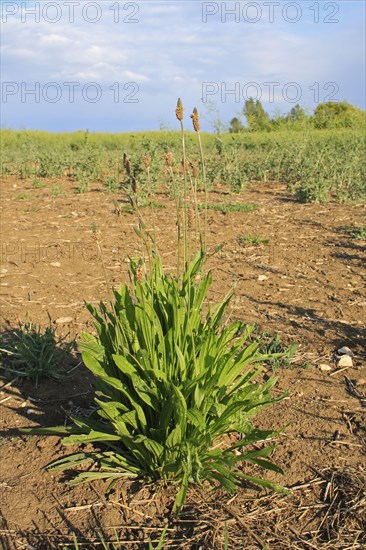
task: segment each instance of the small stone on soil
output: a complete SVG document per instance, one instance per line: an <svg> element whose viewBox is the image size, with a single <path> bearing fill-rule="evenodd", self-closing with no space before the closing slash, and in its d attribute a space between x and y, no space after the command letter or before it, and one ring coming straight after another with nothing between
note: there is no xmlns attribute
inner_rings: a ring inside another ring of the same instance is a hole
<svg viewBox="0 0 366 550"><path fill-rule="evenodd" d="M49 264L53 267L61 267L61 263L59 262L53 262Z"/></svg>
<svg viewBox="0 0 366 550"><path fill-rule="evenodd" d="M329 365L325 364L321 364L320 363L319 368L322 372L328 372L332 370L332 369Z"/></svg>
<svg viewBox="0 0 366 550"><path fill-rule="evenodd" d="M72 317L61 317L55 320L56 325L57 324L68 324L74 321Z"/></svg>
<svg viewBox="0 0 366 550"><path fill-rule="evenodd" d="M349 347L345 346L343 346L337 350L337 352L339 355L343 355L354 356L354 354Z"/></svg>
<svg viewBox="0 0 366 550"><path fill-rule="evenodd" d="M337 363L337 366L340 367L351 367L353 366L353 362L351 356L347 355L342 355L344 356L341 356Z"/></svg>

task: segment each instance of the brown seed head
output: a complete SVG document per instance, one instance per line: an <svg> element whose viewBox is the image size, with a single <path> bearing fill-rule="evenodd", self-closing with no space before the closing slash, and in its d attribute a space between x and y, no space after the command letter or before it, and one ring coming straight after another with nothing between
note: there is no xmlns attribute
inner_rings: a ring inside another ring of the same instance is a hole
<svg viewBox="0 0 366 550"><path fill-rule="evenodd" d="M179 230L181 228L183 219L183 210L181 205L180 204L177 210L177 217L176 224Z"/></svg>
<svg viewBox="0 0 366 550"><path fill-rule="evenodd" d="M147 169L151 167L151 156L147 154L143 158L143 162L145 169Z"/></svg>
<svg viewBox="0 0 366 550"><path fill-rule="evenodd" d="M165 158L167 166L172 166L173 164L173 154L169 149L166 153Z"/></svg>
<svg viewBox="0 0 366 550"><path fill-rule="evenodd" d="M199 176L199 172L197 167L194 163L190 162L190 166L192 170L192 174L194 178L197 178Z"/></svg>
<svg viewBox="0 0 366 550"><path fill-rule="evenodd" d="M137 182L135 178L133 178L132 181L132 190L134 194L137 194L138 190L138 187Z"/></svg>
<svg viewBox="0 0 366 550"><path fill-rule="evenodd" d="M123 159L123 165L125 169L127 174L130 175L131 173L131 164L129 159L128 159L126 154L124 152Z"/></svg>
<svg viewBox="0 0 366 550"><path fill-rule="evenodd" d="M197 132L201 131L200 130L200 125L198 112L196 107L195 107L191 116L190 116L192 120L194 129Z"/></svg>
<svg viewBox="0 0 366 550"><path fill-rule="evenodd" d="M142 265L139 265L136 270L136 279L137 283L141 284L143 279L144 273L144 269Z"/></svg>
<svg viewBox="0 0 366 550"><path fill-rule="evenodd" d="M176 116L179 121L182 121L183 119L184 108L183 107L182 102L180 98L178 98L176 110L175 109Z"/></svg>

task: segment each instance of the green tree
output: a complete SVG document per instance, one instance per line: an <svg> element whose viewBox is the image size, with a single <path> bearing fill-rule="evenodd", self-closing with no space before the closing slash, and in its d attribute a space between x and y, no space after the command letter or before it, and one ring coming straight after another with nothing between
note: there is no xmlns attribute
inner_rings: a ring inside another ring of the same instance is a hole
<svg viewBox="0 0 366 550"><path fill-rule="evenodd" d="M238 117L234 117L230 122L229 131L231 133L239 133L244 131L246 129L245 128L241 121Z"/></svg>
<svg viewBox="0 0 366 550"><path fill-rule="evenodd" d="M282 129L287 127L288 123L287 116L283 114L278 110L276 110L270 121L271 125L271 130L275 130L274 131Z"/></svg>
<svg viewBox="0 0 366 550"><path fill-rule="evenodd" d="M266 131L270 130L270 118L268 114L264 109L259 99L255 101L251 98L246 100L243 112L246 118L249 130L252 131Z"/></svg>
<svg viewBox="0 0 366 550"><path fill-rule="evenodd" d="M322 103L317 106L312 117L312 122L315 128L323 129L328 128L340 128L344 127L353 128L360 128L365 127L366 119L365 115L366 115L365 111L352 105L345 101L341 102L332 102Z"/></svg>
<svg viewBox="0 0 366 550"><path fill-rule="evenodd" d="M287 120L291 122L303 122L307 117L306 111L298 104L296 104L287 115Z"/></svg>

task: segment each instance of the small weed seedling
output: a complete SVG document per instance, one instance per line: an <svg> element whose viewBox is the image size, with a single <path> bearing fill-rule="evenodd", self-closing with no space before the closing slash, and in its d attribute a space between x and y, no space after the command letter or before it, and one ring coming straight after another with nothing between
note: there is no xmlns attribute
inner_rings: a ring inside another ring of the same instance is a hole
<svg viewBox="0 0 366 550"><path fill-rule="evenodd" d="M65 338L56 339L55 330L50 324L43 332L40 326L30 323L20 324L19 329L13 331L8 341L3 341L1 347L1 351L7 354L10 358L10 365L0 367L10 374L21 377L27 377L33 380L37 386L39 377L46 377L56 379L61 379L64 375L61 365L61 360L73 349L74 343L64 343Z"/></svg>
<svg viewBox="0 0 366 550"><path fill-rule="evenodd" d="M40 189L44 187L44 183L37 177L35 177L32 184L35 189Z"/></svg>
<svg viewBox="0 0 366 550"><path fill-rule="evenodd" d="M212 210L219 211L225 214L235 212L250 212L258 209L259 207L258 205L249 203L228 203L224 204L207 204L207 209ZM202 210L206 208L206 205L202 204L198 204L198 209Z"/></svg>
<svg viewBox="0 0 366 550"><path fill-rule="evenodd" d="M266 361L273 371L280 367L290 367L291 361L294 357L298 348L298 343L293 343L287 346L283 343L279 334L277 333L274 334L266 332L260 333L257 328L252 335L254 341L258 342L260 353L267 355L268 359Z"/></svg>
<svg viewBox="0 0 366 550"><path fill-rule="evenodd" d="M18 194L15 198L17 200L27 200L32 199L32 196L30 194L26 193L20 193L22 194Z"/></svg>
<svg viewBox="0 0 366 550"><path fill-rule="evenodd" d="M56 197L64 194L64 192L62 188L60 186L56 185L52 187L51 191L51 195L54 197Z"/></svg>
<svg viewBox="0 0 366 550"><path fill-rule="evenodd" d="M249 234L247 235L240 235L238 238L238 243L241 245L251 244L252 245L267 244L269 243L269 239L264 238L260 237Z"/></svg>
<svg viewBox="0 0 366 550"><path fill-rule="evenodd" d="M339 229L345 232L350 237L353 239L360 240L366 240L366 226L361 226L357 227L353 226L341 226Z"/></svg>
<svg viewBox="0 0 366 550"><path fill-rule="evenodd" d="M108 176L103 183L103 185L106 191L110 193L118 193L120 189L120 184L117 177L113 176Z"/></svg>

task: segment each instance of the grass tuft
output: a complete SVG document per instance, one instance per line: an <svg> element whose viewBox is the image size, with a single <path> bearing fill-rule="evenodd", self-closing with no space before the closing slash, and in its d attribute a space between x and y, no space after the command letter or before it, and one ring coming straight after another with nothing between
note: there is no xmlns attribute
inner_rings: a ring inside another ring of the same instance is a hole
<svg viewBox="0 0 366 550"><path fill-rule="evenodd" d="M259 205L248 203L227 203L223 204L207 204L207 208L209 210L213 210L222 212L224 214L236 212L250 212L259 209ZM198 204L198 208L201 210L206 208L206 205L202 204Z"/></svg>
<svg viewBox="0 0 366 550"><path fill-rule="evenodd" d="M244 245L248 244L252 245L267 244L269 243L269 239L264 238L260 237L249 234L247 235L239 235L238 238L238 242L240 245Z"/></svg>
<svg viewBox="0 0 366 550"><path fill-rule="evenodd" d="M31 322L18 325L19 329L12 331L6 339L2 338L1 351L7 355L10 360L10 364L1 366L7 373L13 376L24 377L30 378L37 386L39 378L46 377L61 380L65 375L62 365L62 360L70 353L74 346L73 342L69 343L65 343L65 338L57 338L55 334L56 329L51 324L43 330L38 326Z"/></svg>

